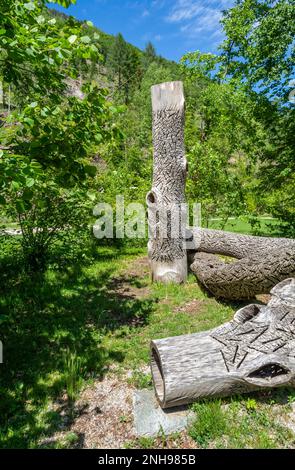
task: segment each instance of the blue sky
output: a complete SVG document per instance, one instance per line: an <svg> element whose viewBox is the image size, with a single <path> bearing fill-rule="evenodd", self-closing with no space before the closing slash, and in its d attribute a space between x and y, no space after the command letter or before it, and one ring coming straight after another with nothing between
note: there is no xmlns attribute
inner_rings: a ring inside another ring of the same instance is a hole
<svg viewBox="0 0 295 470"><path fill-rule="evenodd" d="M122 33L126 40L142 49L148 41L152 41L156 48L157 52L168 59L177 60L188 51L200 50L204 52L216 52L216 48L223 38L219 22L221 15L221 11L230 7L234 4L234 0L103 0L77 0L77 4L66 10L60 7L55 8L59 10L66 11L79 19L91 20L97 27L110 34Z"/></svg>

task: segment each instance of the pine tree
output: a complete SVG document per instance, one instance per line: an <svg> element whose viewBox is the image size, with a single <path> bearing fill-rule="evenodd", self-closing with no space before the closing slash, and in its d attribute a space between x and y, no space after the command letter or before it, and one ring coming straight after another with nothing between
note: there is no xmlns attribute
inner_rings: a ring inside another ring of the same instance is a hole
<svg viewBox="0 0 295 470"><path fill-rule="evenodd" d="M109 64L117 78L117 85L120 90L122 83L123 75L123 71L125 59L126 54L127 44L120 32L116 37L110 52L108 60Z"/></svg>
<svg viewBox="0 0 295 470"><path fill-rule="evenodd" d="M140 84L141 78L141 71L139 54L136 49L125 41L121 33L119 33L116 37L112 48L110 52L108 61L110 66L111 67L116 79L116 88L119 94L124 96L123 97L125 104L128 104L132 90L135 86Z"/></svg>
<svg viewBox="0 0 295 470"><path fill-rule="evenodd" d="M148 68L150 64L156 60L157 58L156 50L153 44L149 41L146 45L144 52L144 60L143 60L145 69L146 68Z"/></svg>

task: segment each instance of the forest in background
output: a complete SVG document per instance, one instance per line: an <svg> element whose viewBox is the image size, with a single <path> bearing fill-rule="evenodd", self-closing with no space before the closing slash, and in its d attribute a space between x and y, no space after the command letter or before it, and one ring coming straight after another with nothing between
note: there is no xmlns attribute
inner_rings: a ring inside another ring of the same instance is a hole
<svg viewBox="0 0 295 470"><path fill-rule="evenodd" d="M68 226L88 234L89 224L93 223L92 209L97 202L109 202L115 207L116 195L123 195L126 202L143 202L150 187L152 171L152 126L150 88L153 84L183 79L186 98L185 140L189 171L187 186L187 201L201 203L203 225L208 226L210 219L218 219L222 229L231 217L250 222L254 233L260 233L261 216L275 217L276 223L269 228L286 236L294 236L295 216L293 199L294 187L294 105L288 98L291 89L289 85L294 72L294 6L291 1L247 0L237 3L234 8L225 13L222 21L226 37L218 55L188 52L178 64L160 57L150 42L143 52L126 42L121 34L113 37L99 30L89 22L82 22L45 7L42 2L14 0L7 5L1 5L0 64L3 110L1 116L1 168L0 191L2 218L20 224L23 232L22 247L29 264L42 264L47 250L55 239L63 237ZM58 2L65 6L71 1Z"/></svg>

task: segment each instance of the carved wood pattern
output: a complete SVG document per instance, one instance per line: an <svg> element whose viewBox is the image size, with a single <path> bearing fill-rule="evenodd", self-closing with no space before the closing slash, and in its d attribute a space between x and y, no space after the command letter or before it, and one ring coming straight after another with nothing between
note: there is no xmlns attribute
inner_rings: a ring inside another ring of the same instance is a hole
<svg viewBox="0 0 295 470"><path fill-rule="evenodd" d="M170 82L152 86L153 122L153 141L154 151L153 182L151 191L147 195L148 217L150 237L148 250L151 266L153 280L165 282L183 282L187 275L187 260L185 242L185 225L182 218L183 210L182 204L185 203L185 181L187 172L184 145L184 98L182 82ZM179 227L179 235L175 236L175 227Z"/></svg>
<svg viewBox="0 0 295 470"><path fill-rule="evenodd" d="M189 230L189 233L193 238L196 251L214 254L218 254L233 257L238 259L247 258L258 253L266 254L271 250L291 247L295 248L295 239L268 237L246 235L219 230L208 229L196 227Z"/></svg>
<svg viewBox="0 0 295 470"><path fill-rule="evenodd" d="M223 396L239 393L244 393L263 388L283 386L295 386L295 278L282 281L271 290L272 297L267 306L255 304L249 305L237 311L232 321L206 332L151 341L151 368L156 394L161 406L165 408L190 403L202 397L215 396Z"/></svg>
<svg viewBox="0 0 295 470"><path fill-rule="evenodd" d="M249 255L245 258L233 262L227 263L215 255L207 253L196 253L193 257L190 267L191 271L195 274L200 282L216 297L234 300L245 299L250 299L259 294L269 293L270 289L286 278L295 276L295 244L287 244L278 248L269 248L265 251L258 251Z"/></svg>

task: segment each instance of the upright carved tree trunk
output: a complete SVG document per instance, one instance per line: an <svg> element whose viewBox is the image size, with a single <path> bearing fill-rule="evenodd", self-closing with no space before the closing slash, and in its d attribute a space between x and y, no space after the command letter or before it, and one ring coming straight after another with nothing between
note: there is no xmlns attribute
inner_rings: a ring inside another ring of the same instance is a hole
<svg viewBox="0 0 295 470"><path fill-rule="evenodd" d="M184 96L182 82L170 82L152 86L153 132L154 156L153 183L151 191L147 195L149 226L149 241L148 250L151 266L153 281L172 282L180 283L185 281L187 276L187 258L185 246L186 213L185 204L185 185L187 169L187 163L185 158L184 139Z"/></svg>

